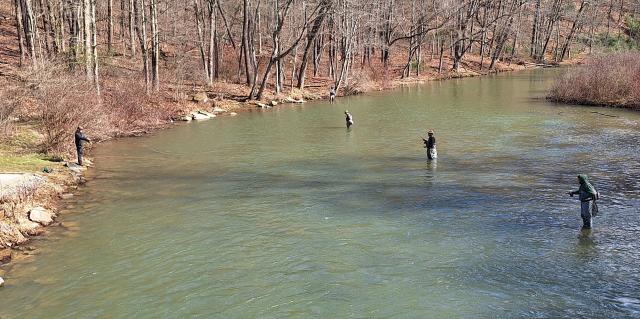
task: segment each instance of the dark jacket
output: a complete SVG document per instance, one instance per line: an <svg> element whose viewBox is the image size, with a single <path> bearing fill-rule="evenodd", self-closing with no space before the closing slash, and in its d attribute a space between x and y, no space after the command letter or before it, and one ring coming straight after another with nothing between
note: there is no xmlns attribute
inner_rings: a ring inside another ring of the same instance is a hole
<svg viewBox="0 0 640 319"><path fill-rule="evenodd" d="M430 149L435 148L436 142L436 140L434 136L429 136L428 139L425 139L423 138L424 143L426 148Z"/></svg>
<svg viewBox="0 0 640 319"><path fill-rule="evenodd" d="M75 144L77 149L82 149L84 146L84 142L90 142L90 140L80 131L76 130L75 135Z"/></svg>

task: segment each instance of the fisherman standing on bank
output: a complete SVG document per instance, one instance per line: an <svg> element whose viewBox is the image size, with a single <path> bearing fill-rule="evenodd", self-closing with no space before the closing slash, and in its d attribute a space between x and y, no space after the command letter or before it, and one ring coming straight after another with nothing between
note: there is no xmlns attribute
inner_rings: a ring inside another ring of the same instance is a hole
<svg viewBox="0 0 640 319"><path fill-rule="evenodd" d="M578 190L567 193L572 197L577 194L579 195L579 199L581 202L581 216L583 220L583 229L590 229L592 225L591 220L598 212L596 201L599 197L599 193L589 181L587 175L579 174L578 178L580 185ZM591 205L591 200L593 202Z"/></svg>
<svg viewBox="0 0 640 319"><path fill-rule="evenodd" d="M84 142L91 142L91 140L85 136L83 132L83 128L80 126L78 126L75 132L75 144L77 152L78 164L78 165L82 166L83 164L83 154Z"/></svg>
<svg viewBox="0 0 640 319"><path fill-rule="evenodd" d="M424 146L427 150L427 158L430 160L437 159L436 140L434 136L434 132L431 128L428 132L428 139L426 139L422 138L425 145Z"/></svg>
<svg viewBox="0 0 640 319"><path fill-rule="evenodd" d="M329 95L330 99L330 102L333 103L336 97L336 93L335 86L332 85L330 89Z"/></svg>
<svg viewBox="0 0 640 319"><path fill-rule="evenodd" d="M347 129L349 129L351 125L355 124L354 123L353 117L349 112L347 109L344 113L345 113L345 117Z"/></svg>

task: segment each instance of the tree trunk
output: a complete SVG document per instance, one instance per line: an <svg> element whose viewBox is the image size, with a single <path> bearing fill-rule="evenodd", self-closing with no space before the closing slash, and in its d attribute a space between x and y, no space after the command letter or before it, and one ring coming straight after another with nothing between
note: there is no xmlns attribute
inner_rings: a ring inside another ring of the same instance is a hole
<svg viewBox="0 0 640 319"><path fill-rule="evenodd" d="M572 25L571 30L569 34L563 47L561 55L559 60L562 61L567 53L567 51L572 40L577 27L581 19L582 14L585 8L588 4L587 1L583 0L577 13Z"/></svg>
<svg viewBox="0 0 640 319"><path fill-rule="evenodd" d="M203 14L201 9L199 5L199 0L193 0L198 38L198 45L202 64L207 83L209 84L213 82L210 78L209 66L207 61L204 44L204 35L203 26L204 22L202 18Z"/></svg>
<svg viewBox="0 0 640 319"><path fill-rule="evenodd" d="M92 79L92 50L92 40L91 33L92 35L91 20L92 15L91 12L91 0L83 0L83 11L84 45L84 53L85 71L87 79Z"/></svg>
<svg viewBox="0 0 640 319"><path fill-rule="evenodd" d="M148 95L150 88L150 84L147 42L146 27L146 7L145 0L140 0L140 2L136 1L135 10L135 16L137 21L136 26L136 31L140 44L143 61L143 70L145 82L145 88Z"/></svg>
<svg viewBox="0 0 640 319"><path fill-rule="evenodd" d="M136 11L137 3L134 3L135 0L129 0L129 42L130 52L132 57L136 55L136 51L135 36L136 32L135 30L137 29L135 19L137 19L137 15Z"/></svg>
<svg viewBox="0 0 640 319"><path fill-rule="evenodd" d="M90 0L91 10L91 24L90 22L91 28L90 32L91 34L91 49L92 67L91 65L92 73L92 77L94 86L98 95L100 94L100 89L98 71L98 64L97 41L96 13L96 0Z"/></svg>
<svg viewBox="0 0 640 319"><path fill-rule="evenodd" d="M318 34L326 15L326 12L329 8L329 3L323 4L318 15L314 21L312 27L308 33L307 36L305 48L303 52L300 69L299 68L297 87L299 89L304 89L305 76L308 60L308 55L310 50L315 43Z"/></svg>
<svg viewBox="0 0 640 319"><path fill-rule="evenodd" d="M112 53L113 47L113 35L114 31L113 16L113 0L108 0L108 6L107 10L108 20L108 49L108 55Z"/></svg>
<svg viewBox="0 0 640 319"><path fill-rule="evenodd" d="M153 84L153 90L158 93L159 89L159 35L157 21L157 0L150 0L151 29L152 35L152 48L151 63L152 67L151 69Z"/></svg>
<svg viewBox="0 0 640 319"><path fill-rule="evenodd" d="M22 22L28 50L31 59L34 66L37 65L37 53L36 49L37 33L37 26L36 21L31 4L31 0L20 0L20 7L22 11Z"/></svg>
<svg viewBox="0 0 640 319"><path fill-rule="evenodd" d="M25 54L25 50L23 36L23 28L21 11L20 2L19 0L14 0L13 3L14 3L15 13L17 37L19 45L20 61L20 66L23 66L24 62Z"/></svg>

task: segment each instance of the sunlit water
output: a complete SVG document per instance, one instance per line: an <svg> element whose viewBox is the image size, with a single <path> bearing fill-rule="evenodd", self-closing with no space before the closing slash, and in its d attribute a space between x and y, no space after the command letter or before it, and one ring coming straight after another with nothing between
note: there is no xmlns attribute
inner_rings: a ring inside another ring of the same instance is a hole
<svg viewBox="0 0 640 319"><path fill-rule="evenodd" d="M5 269L6 286L0 289L0 318L522 318L640 318L640 115L629 111L553 105L541 99L552 78L560 71L556 70L430 83L383 93L339 99L334 105L318 102L185 125L144 138L123 140L99 147L92 179L60 217L69 230L53 229L45 241L36 241L36 254ZM600 211L591 234L580 232L579 202L565 193L577 188L576 174L586 172L601 192ZM437 162L427 163L420 138L429 127L436 131L439 155ZM343 112L346 108L354 114L355 124L350 132L344 128Z"/></svg>

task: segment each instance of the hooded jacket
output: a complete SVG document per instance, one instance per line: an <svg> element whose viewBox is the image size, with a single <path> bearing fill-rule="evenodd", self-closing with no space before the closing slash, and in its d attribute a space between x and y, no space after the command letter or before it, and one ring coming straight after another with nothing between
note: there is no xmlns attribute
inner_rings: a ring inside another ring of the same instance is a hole
<svg viewBox="0 0 640 319"><path fill-rule="evenodd" d="M571 192L571 194L579 194L580 201L585 202L597 199L598 193L594 187L589 181L587 176L581 173L578 177L580 184L580 186L578 190Z"/></svg>

